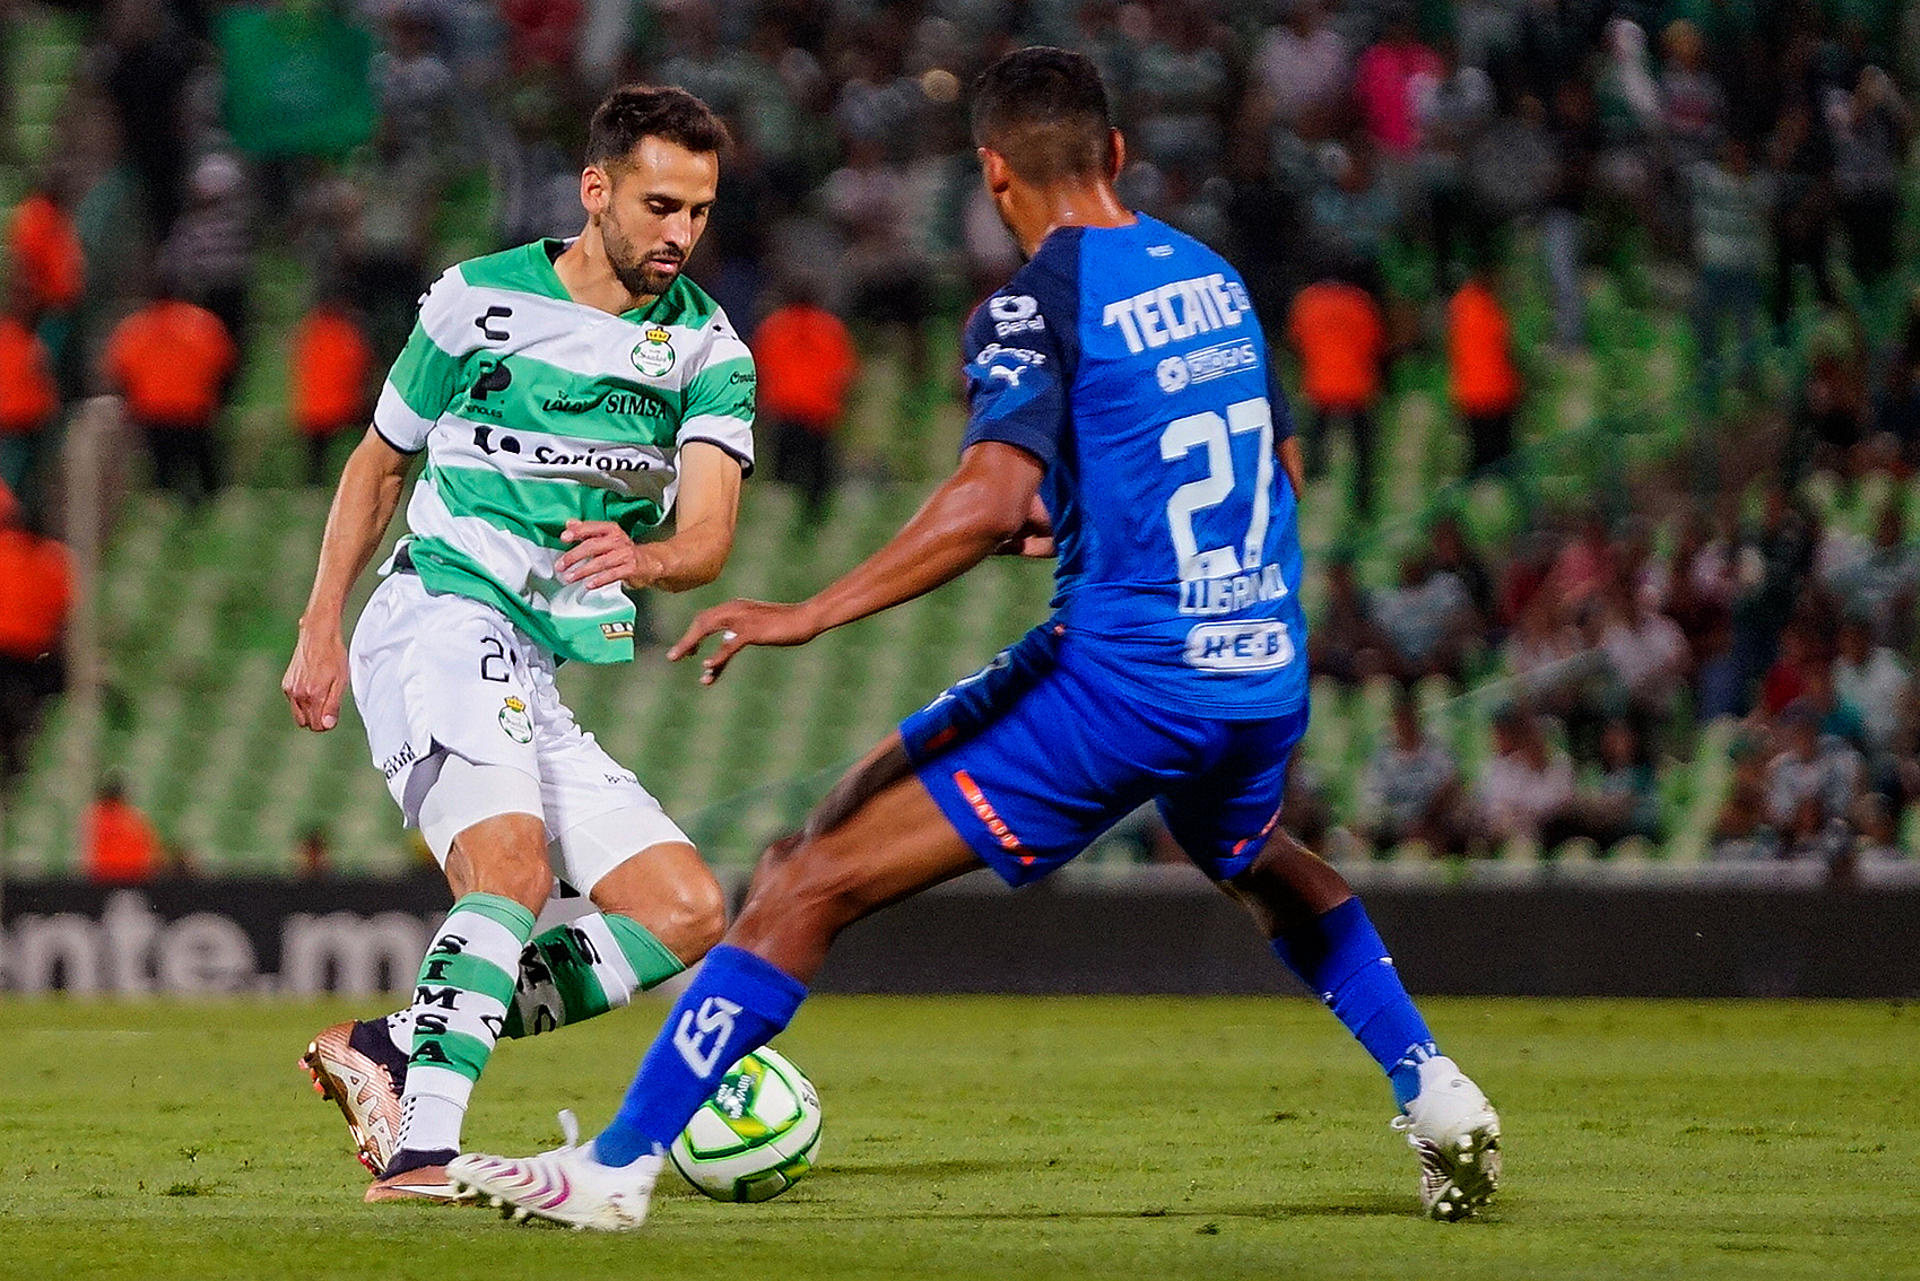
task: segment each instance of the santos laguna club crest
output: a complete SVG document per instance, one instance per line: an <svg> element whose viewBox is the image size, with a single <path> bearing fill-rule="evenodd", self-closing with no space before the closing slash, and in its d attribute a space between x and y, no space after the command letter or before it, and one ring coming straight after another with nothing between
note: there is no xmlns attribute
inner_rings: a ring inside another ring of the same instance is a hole
<svg viewBox="0 0 1920 1281"><path fill-rule="evenodd" d="M508 696L498 715L499 723L506 734L516 742L524 744L532 741L533 729L525 702L518 697Z"/></svg>
<svg viewBox="0 0 1920 1281"><path fill-rule="evenodd" d="M649 377L661 377L673 368L675 357L668 330L657 326L647 328L643 341L634 348L631 354L632 363L642 373Z"/></svg>

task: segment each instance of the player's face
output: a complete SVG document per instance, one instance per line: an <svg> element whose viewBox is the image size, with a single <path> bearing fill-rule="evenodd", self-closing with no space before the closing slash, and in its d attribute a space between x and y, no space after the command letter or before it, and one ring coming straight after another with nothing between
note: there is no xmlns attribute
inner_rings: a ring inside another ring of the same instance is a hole
<svg viewBox="0 0 1920 1281"><path fill-rule="evenodd" d="M611 172L589 169L582 197L596 222L612 269L625 288L634 295L660 295L673 283L705 230L717 189L719 164L717 154L691 151L664 139L647 136L635 146L624 163L612 167Z"/></svg>

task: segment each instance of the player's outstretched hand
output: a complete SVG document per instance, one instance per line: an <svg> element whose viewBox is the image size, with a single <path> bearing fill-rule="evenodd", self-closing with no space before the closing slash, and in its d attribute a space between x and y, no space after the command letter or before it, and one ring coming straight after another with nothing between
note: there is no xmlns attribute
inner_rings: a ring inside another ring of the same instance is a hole
<svg viewBox="0 0 1920 1281"><path fill-rule="evenodd" d="M348 662L346 650L337 630L309 631L302 627L291 662L282 680L282 689L290 704L297 725L319 733L336 727L343 688L347 681Z"/></svg>
<svg viewBox="0 0 1920 1281"><path fill-rule="evenodd" d="M694 655L707 637L720 633L722 640L720 647L703 661L702 684L712 684L738 652L750 645L786 647L805 644L820 633L805 604L789 604L736 599L700 612L679 641L667 651L669 659L677 661Z"/></svg>
<svg viewBox="0 0 1920 1281"><path fill-rule="evenodd" d="M555 572L564 583L583 582L590 589L617 583L636 590L651 584L660 574L657 556L642 545L635 542L614 522L569 520L560 537L573 545L556 561Z"/></svg>

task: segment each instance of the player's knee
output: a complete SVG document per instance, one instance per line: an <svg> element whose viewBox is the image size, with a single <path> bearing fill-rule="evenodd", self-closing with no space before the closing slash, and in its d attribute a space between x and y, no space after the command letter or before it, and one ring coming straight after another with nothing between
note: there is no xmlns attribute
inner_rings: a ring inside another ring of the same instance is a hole
<svg viewBox="0 0 1920 1281"><path fill-rule="evenodd" d="M555 879L550 867L543 859L502 858L471 866L470 883L473 891L509 898L537 914L551 895Z"/></svg>
<svg viewBox="0 0 1920 1281"><path fill-rule="evenodd" d="M658 909L664 918L654 932L681 961L690 965L702 957L721 941L726 929L727 905L725 893L713 876L685 877L669 889Z"/></svg>

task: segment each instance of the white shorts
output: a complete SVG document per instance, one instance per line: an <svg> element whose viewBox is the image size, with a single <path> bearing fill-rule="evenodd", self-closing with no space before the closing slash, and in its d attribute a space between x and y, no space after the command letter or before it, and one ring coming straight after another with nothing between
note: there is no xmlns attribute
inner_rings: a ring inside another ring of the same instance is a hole
<svg viewBox="0 0 1920 1281"><path fill-rule="evenodd" d="M422 806L449 755L481 767L505 767L535 780L555 873L583 895L624 860L657 843L691 843L631 772L616 763L576 721L557 693L553 659L495 608L459 595L429 593L414 573L394 573L377 588L355 627L349 649L351 687L368 736L373 763L382 771L408 826L419 826ZM478 805L471 822L524 807ZM445 842L429 840L436 857L445 863Z"/></svg>

